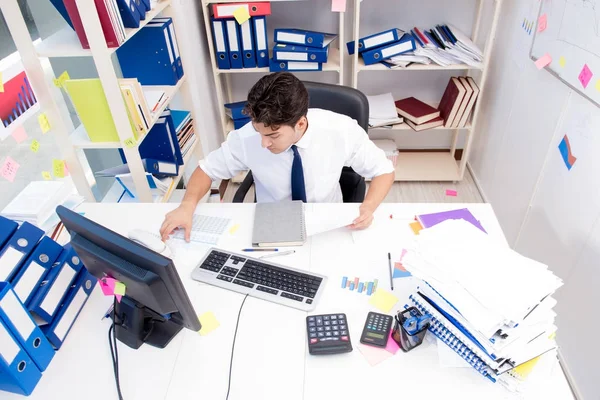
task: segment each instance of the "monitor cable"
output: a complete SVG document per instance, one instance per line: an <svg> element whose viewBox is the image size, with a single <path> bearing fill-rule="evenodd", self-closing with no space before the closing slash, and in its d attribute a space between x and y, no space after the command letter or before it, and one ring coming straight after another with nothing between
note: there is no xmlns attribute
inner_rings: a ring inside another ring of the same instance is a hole
<svg viewBox="0 0 600 400"><path fill-rule="evenodd" d="M116 326L122 325L125 321L116 322L117 316L116 317L117 301L115 295L113 306L112 318L112 322L108 332L108 336L111 355L113 363L113 368L115 379L116 387L118 395L119 400L123 400L123 397L121 391L119 375L118 356L117 346L116 331L115 332Z"/></svg>
<svg viewBox="0 0 600 400"><path fill-rule="evenodd" d="M230 363L229 370L228 385L226 399L227 400L229 399L231 381L232 371L232 365L234 356L234 352L237 334L241 313L246 300L248 298L248 294L246 294L240 306L237 318L236 326L232 345Z"/></svg>

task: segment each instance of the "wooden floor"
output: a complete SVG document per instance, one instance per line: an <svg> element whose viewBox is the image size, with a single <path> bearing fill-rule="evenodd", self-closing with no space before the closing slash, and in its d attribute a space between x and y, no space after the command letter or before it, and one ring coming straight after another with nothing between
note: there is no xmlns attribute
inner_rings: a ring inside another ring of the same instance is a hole
<svg viewBox="0 0 600 400"><path fill-rule="evenodd" d="M393 203L480 203L484 202L477 188L469 171L467 170L464 180L456 183L448 182L396 182L390 191L384 202ZM231 202L236 191L239 185L235 183L230 182L223 198L223 202ZM246 197L246 202L252 202L254 198L254 188L252 187ZM458 196L446 196L446 189L456 190Z"/></svg>

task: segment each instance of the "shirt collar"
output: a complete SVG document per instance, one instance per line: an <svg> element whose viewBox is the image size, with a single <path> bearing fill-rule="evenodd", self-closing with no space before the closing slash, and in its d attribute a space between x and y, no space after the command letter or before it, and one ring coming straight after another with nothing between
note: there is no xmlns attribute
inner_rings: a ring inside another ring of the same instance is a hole
<svg viewBox="0 0 600 400"><path fill-rule="evenodd" d="M307 114L308 126L308 127L306 131L300 140L296 143L295 144L298 148L307 149L310 145L311 140L313 135L315 121L314 118L309 120L310 110Z"/></svg>

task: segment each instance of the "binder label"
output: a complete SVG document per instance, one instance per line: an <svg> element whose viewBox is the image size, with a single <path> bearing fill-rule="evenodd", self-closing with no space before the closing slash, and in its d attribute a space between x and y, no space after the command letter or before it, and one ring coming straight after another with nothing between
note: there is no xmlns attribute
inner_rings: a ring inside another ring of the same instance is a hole
<svg viewBox="0 0 600 400"><path fill-rule="evenodd" d="M378 45L394 41L394 36L393 32L387 32L387 33L370 38L364 39L364 47L368 49L369 48L374 47Z"/></svg>
<svg viewBox="0 0 600 400"><path fill-rule="evenodd" d="M36 262L32 261L27 268L19 280L15 285L14 290L16 294L22 302L25 302L28 298L37 284L40 278L45 271L45 269Z"/></svg>
<svg viewBox="0 0 600 400"><path fill-rule="evenodd" d="M20 353L20 348L18 344L17 344L4 326L5 325L0 324L0 356L5 360L8 365L11 365L16 357Z"/></svg>
<svg viewBox="0 0 600 400"><path fill-rule="evenodd" d="M163 31L165 39L165 43L168 51L171 64L175 63L174 62L173 53L171 49L169 35L167 29L164 29Z"/></svg>
<svg viewBox="0 0 600 400"><path fill-rule="evenodd" d="M88 297L83 288L79 288L77 293L69 305L67 309L58 323L54 329L54 333L61 342L63 341L66 335L73 323L78 313L81 309L84 302Z"/></svg>
<svg viewBox="0 0 600 400"><path fill-rule="evenodd" d="M303 34L299 34L284 32L278 32L278 35L277 40L283 42L299 43L304 44L305 42L305 35Z"/></svg>
<svg viewBox="0 0 600 400"><path fill-rule="evenodd" d="M319 70L319 63L313 62L289 62L288 65L288 70L292 71L295 70Z"/></svg>
<svg viewBox="0 0 600 400"><path fill-rule="evenodd" d="M267 47L266 40L265 25L265 21L262 17L261 19L255 20L255 24L257 40L257 49L260 50L265 50Z"/></svg>
<svg viewBox="0 0 600 400"><path fill-rule="evenodd" d="M35 325L29 315L12 290L8 290L4 297L0 302L0 307L4 312L19 334L24 340L28 339L35 328Z"/></svg>
<svg viewBox="0 0 600 400"><path fill-rule="evenodd" d="M247 14L248 13L249 14L248 4L244 4L242 5L232 5L228 6L224 5L219 5L218 8L218 12L220 17L231 16L233 16L235 11L239 9L240 8L245 8Z"/></svg>
<svg viewBox="0 0 600 400"><path fill-rule="evenodd" d="M170 35L172 40L173 48L173 50L175 54L175 58L179 58L180 57L179 52L177 40L175 34L173 23L170 23L169 26Z"/></svg>
<svg viewBox="0 0 600 400"><path fill-rule="evenodd" d="M237 31L236 22L234 21L227 21L227 31L230 50L230 51L235 52L239 51L237 35Z"/></svg>
<svg viewBox="0 0 600 400"><path fill-rule="evenodd" d="M412 44L409 40L409 42L400 43L391 47L384 49L381 50L381 54L384 59L399 53L403 51L412 49Z"/></svg>
<svg viewBox="0 0 600 400"><path fill-rule="evenodd" d="M9 246L6 250L4 254L0 258L0 281L5 281L12 272L18 263L23 259L24 253L17 250L13 247Z"/></svg>
<svg viewBox="0 0 600 400"><path fill-rule="evenodd" d="M222 22L220 21L213 21L213 25L214 29L215 39L217 50L219 52L225 52L225 44L224 40Z"/></svg>
<svg viewBox="0 0 600 400"><path fill-rule="evenodd" d="M65 264L49 290L41 304L40 308L52 316L58 306L60 301L71 283L76 272L69 264Z"/></svg>
<svg viewBox="0 0 600 400"><path fill-rule="evenodd" d="M299 61L308 61L308 54L306 53L284 52L277 52L277 58L278 60Z"/></svg>

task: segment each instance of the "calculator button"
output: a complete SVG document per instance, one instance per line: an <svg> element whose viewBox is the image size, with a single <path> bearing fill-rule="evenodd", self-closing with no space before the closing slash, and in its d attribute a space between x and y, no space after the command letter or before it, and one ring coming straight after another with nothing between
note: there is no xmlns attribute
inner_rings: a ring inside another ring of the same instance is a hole
<svg viewBox="0 0 600 400"><path fill-rule="evenodd" d="M317 337L317 333L310 333L310 338L316 338Z"/></svg>
<svg viewBox="0 0 600 400"><path fill-rule="evenodd" d="M335 325L337 326L331 326L332 331L336 330L335 331L339 330L339 326Z"/></svg>
<svg viewBox="0 0 600 400"><path fill-rule="evenodd" d="M337 337L332 337L331 340L335 341L339 341L339 338Z"/></svg>
<svg viewBox="0 0 600 400"><path fill-rule="evenodd" d="M308 318L309 323L310 322L314 322L315 321L315 317L312 316Z"/></svg>
<svg viewBox="0 0 600 400"><path fill-rule="evenodd" d="M349 340L348 336L341 336L341 340L343 341L347 341Z"/></svg>
<svg viewBox="0 0 600 400"><path fill-rule="evenodd" d="M316 325L314 321L310 322L308 324L309 327L314 327Z"/></svg>
<svg viewBox="0 0 600 400"><path fill-rule="evenodd" d="M328 320L325 320L324 323L325 326L328 326L332 323Z"/></svg>
<svg viewBox="0 0 600 400"><path fill-rule="evenodd" d="M332 333L330 332L326 332L325 335L327 337L331 337L332 335Z"/></svg>
<svg viewBox="0 0 600 400"><path fill-rule="evenodd" d="M339 336L340 335L339 331L333 331L332 334L333 332L333 336Z"/></svg>
<svg viewBox="0 0 600 400"><path fill-rule="evenodd" d="M338 321L336 320L332 320L331 323L331 325L338 325Z"/></svg>
<svg viewBox="0 0 600 400"><path fill-rule="evenodd" d="M318 332L317 336L320 338L324 337L324 333L322 332Z"/></svg>
<svg viewBox="0 0 600 400"><path fill-rule="evenodd" d="M339 314L338 317L338 319L343 319L344 317L344 315L343 314Z"/></svg>
<svg viewBox="0 0 600 400"><path fill-rule="evenodd" d="M330 331L331 329L331 327L330 326L326 326L325 329L325 331Z"/></svg>
<svg viewBox="0 0 600 400"><path fill-rule="evenodd" d="M343 330L339 332L341 333L339 334L343 335L347 335L349 333L345 330Z"/></svg>
<svg viewBox="0 0 600 400"><path fill-rule="evenodd" d="M331 318L327 315L325 316L323 316L323 320L326 321L327 321Z"/></svg>
<svg viewBox="0 0 600 400"><path fill-rule="evenodd" d="M310 327L309 330L309 332L314 333L312 332L316 332L316 328L314 327Z"/></svg>
<svg viewBox="0 0 600 400"><path fill-rule="evenodd" d="M323 324L323 322L322 317L316 317L316 324L319 326Z"/></svg>
<svg viewBox="0 0 600 400"><path fill-rule="evenodd" d="M340 325L340 329L346 329L346 325Z"/></svg>
<svg viewBox="0 0 600 400"><path fill-rule="evenodd" d="M329 318L332 320L337 320L337 316L335 315L333 315Z"/></svg>
<svg viewBox="0 0 600 400"><path fill-rule="evenodd" d="M317 329L318 332L323 332L324 330L325 329L321 326L317 327Z"/></svg>
<svg viewBox="0 0 600 400"><path fill-rule="evenodd" d="M309 343L314 344L318 342L318 339L314 338L309 341L311 342Z"/></svg>

